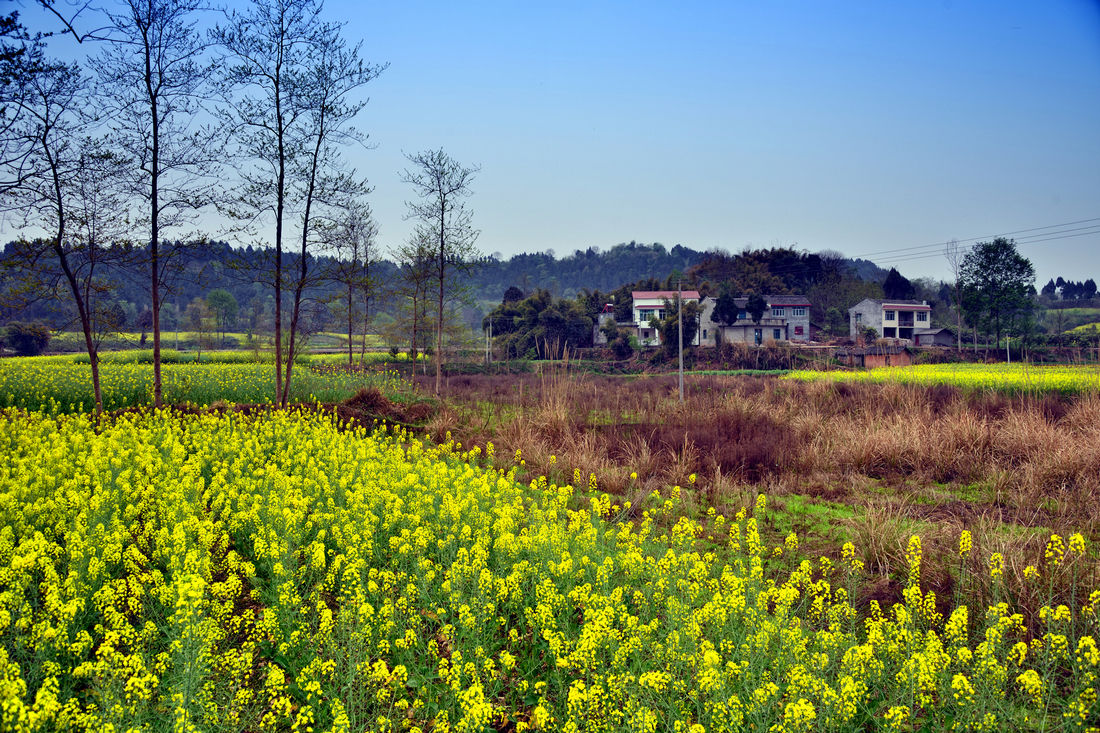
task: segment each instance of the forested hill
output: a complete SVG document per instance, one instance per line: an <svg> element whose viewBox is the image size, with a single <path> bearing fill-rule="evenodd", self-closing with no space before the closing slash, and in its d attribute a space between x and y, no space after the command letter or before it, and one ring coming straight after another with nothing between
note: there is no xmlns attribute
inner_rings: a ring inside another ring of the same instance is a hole
<svg viewBox="0 0 1100 733"><path fill-rule="evenodd" d="M475 274L473 283L479 299L499 301L508 287L515 286L528 293L539 287L561 297L572 297L584 289L608 292L625 284L648 278L664 279L674 272L683 273L702 262L707 253L678 245L668 248L659 243L643 244L632 241L603 250L591 247L557 259L552 252L518 254L506 260L490 259Z"/></svg>
<svg viewBox="0 0 1100 733"><path fill-rule="evenodd" d="M626 285L645 280L665 281L673 273L684 273L686 283L720 282L727 274L708 271L750 256L695 250L678 244L669 248L659 243L646 244L632 241L603 249L592 247L558 258L551 252L519 254L509 258L487 257L471 272L470 291L483 306L499 303L508 287L516 286L526 294L541 288L558 297L571 298L585 290L609 293ZM242 308L255 301L270 300L270 249L235 249L222 241L181 248L167 243L165 251L170 252L165 301L170 308L183 308L195 298L203 298L214 288L230 291ZM131 262L130 266L98 270L109 283L110 296L125 312L127 322L132 322L149 307L148 280L140 248L120 261ZM753 251L752 260L773 268L788 285L772 289L776 292L790 292L805 288L807 275L816 270L818 257L785 249ZM20 305L0 294L0 324L9 320L35 320L59 327L70 320L68 300L52 304L45 299ZM387 260L374 264L372 274L377 284L374 312L391 311L399 307L396 296L401 281L399 265ZM0 290L10 291L22 277L13 255L14 247L9 244L0 255ZM885 273L871 263L842 260L849 275L880 281ZM310 287L309 299L314 302L336 301L335 284L321 281ZM333 259L326 257L312 258L310 272L320 273L332 269ZM297 273L296 256L288 253L283 257L288 273Z"/></svg>

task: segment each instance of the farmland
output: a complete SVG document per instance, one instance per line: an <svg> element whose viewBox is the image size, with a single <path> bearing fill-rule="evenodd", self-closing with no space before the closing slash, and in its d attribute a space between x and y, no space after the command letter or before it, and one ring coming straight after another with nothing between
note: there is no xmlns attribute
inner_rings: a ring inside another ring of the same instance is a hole
<svg viewBox="0 0 1100 733"><path fill-rule="evenodd" d="M800 370L789 373L786 378L812 381L825 379L840 382L897 383L920 385L946 385L972 390L1043 395L1052 392L1067 394L1100 393L1100 368L1094 366L1006 364L982 364L960 363L956 364L930 364L907 367L888 367L862 371L818 371Z"/></svg>
<svg viewBox="0 0 1100 733"><path fill-rule="evenodd" d="M208 405L218 401L238 403L269 403L274 395L274 365L254 363L247 355L236 352L216 352L210 357L218 363L175 363L171 353L163 369L166 401L173 404L185 403ZM52 412L87 412L95 407L89 366L79 357L9 358L0 362L0 406ZM301 361L296 371L291 396L292 401L309 403L342 401L362 388L376 386L397 389L397 376L386 372L344 372L324 367L340 360L333 356ZM120 356L105 359L101 371L104 408L109 410L151 404L153 367L142 358L142 352L122 352Z"/></svg>
<svg viewBox="0 0 1100 733"><path fill-rule="evenodd" d="M201 343L219 341L224 337L227 343L240 345L247 349L249 344L260 344L262 340L244 332L208 333L202 334L184 329L183 331L165 331L163 336L165 345L176 345L185 344L192 348ZM148 333L132 332L115 333L104 341L103 349L129 349L142 348L149 345ZM83 333L71 331L62 331L51 337L50 349L63 352L82 352L85 348ZM308 340L309 347L315 349L347 349L347 335L333 332L319 332L311 335ZM383 346L381 339L374 335L368 335L368 348L378 349ZM356 336L355 349L359 348L359 336ZM264 347L269 349L270 345L265 343Z"/></svg>
<svg viewBox="0 0 1100 733"><path fill-rule="evenodd" d="M9 409L0 418L0 565L0 730L156 730L603 731L1082 729L1100 724L1096 701L1098 584L1093 503L1100 466L1097 395L1055 392L1041 396L900 384L840 384L757 377L695 377L681 407L668 377L631 380L571 376L452 377L449 397L418 429L350 426L324 410L127 412L96 422L67 394L29 359L0 391L55 414ZM201 391L192 371L192 402L230 401L264 372L228 371L249 365L179 365L212 374ZM319 373L336 395L360 387L367 376ZM107 364L104 379L140 382L139 364ZM414 388L384 373L374 382L396 399Z"/></svg>

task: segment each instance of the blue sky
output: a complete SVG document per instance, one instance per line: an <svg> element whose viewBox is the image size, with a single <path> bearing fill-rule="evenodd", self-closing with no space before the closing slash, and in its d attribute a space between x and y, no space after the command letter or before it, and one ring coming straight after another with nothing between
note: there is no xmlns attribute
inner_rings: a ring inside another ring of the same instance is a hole
<svg viewBox="0 0 1100 733"><path fill-rule="evenodd" d="M407 187L399 180L403 153L442 146L459 161L482 166L470 202L485 253L605 248L630 239L699 248L789 245L810 251L829 249L894 265L909 276L947 276L941 243L1051 226L1021 235L1021 251L1035 263L1041 285L1049 276L1100 277L1100 2L1075 0L1039 2L873 2L503 3L404 2L372 4L327 0L329 17L345 21L348 39L362 40L365 59L391 65L367 90L371 99L359 122L375 146L350 156L376 188L371 197L384 246L400 243L412 227L403 218ZM1050 240L1058 232L1084 235Z"/></svg>

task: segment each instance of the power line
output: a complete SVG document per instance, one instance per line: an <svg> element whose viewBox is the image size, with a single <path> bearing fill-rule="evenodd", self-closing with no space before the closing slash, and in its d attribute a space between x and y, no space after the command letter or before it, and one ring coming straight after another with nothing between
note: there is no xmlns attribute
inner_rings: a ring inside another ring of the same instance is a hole
<svg viewBox="0 0 1100 733"><path fill-rule="evenodd" d="M861 255L849 256L850 260L876 258L873 264L888 263L898 263L944 256L944 248L953 242L961 244L960 253L964 255L973 249L973 245L964 245L968 242L976 243L1002 237L1011 237L1022 246L1038 244L1081 236L1100 235L1100 222L1100 216L1055 224L1027 228L1004 232L998 234L950 240L928 244L886 249ZM770 273L777 276L801 271L802 265L793 264L783 267L768 268ZM1085 223L1089 226L1074 226ZM1017 238L1013 235L1024 235Z"/></svg>
<svg viewBox="0 0 1100 733"><path fill-rule="evenodd" d="M1018 245L1027 246L1083 236L1100 235L1100 226L1086 231L1079 231L1074 233L1051 232L1052 236L1034 239L1027 241L1015 240ZM874 264L882 262L889 263L904 262L942 256L945 254L941 251L913 255L879 258ZM976 245L960 247L960 254L964 255L973 250ZM1072 232L1075 230L1067 230L1067 232Z"/></svg>
<svg viewBox="0 0 1100 733"><path fill-rule="evenodd" d="M1100 222L1100 216L1087 219L1005 232L977 237L961 238L928 244L882 250L862 255L855 255L850 259L868 258L874 256L914 250L922 250L934 247L942 248L953 240L960 243L983 241L1000 237L1005 237L1050 229L1054 229L1092 222ZM1095 224L1091 226L1100 226Z"/></svg>

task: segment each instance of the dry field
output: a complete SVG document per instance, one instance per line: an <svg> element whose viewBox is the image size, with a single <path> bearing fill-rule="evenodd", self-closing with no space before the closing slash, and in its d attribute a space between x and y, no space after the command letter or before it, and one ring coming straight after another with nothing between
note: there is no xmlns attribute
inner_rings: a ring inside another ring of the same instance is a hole
<svg viewBox="0 0 1100 733"><path fill-rule="evenodd" d="M845 540L852 540L873 574L864 595L892 601L902 589L907 537L916 532L924 538L928 581L950 599L957 562L955 544L962 528L973 532L976 564L996 551L1009 558L1007 581L1022 588L1023 568L1040 560L1049 533L1081 531L1093 540L1100 536L1100 396L1011 396L939 386L802 382L765 377L687 376L684 404L679 404L675 376L624 378L558 374L451 377L447 401L430 426L437 440L451 436L466 445L494 442L499 457L520 452L527 480L543 475L562 483L594 474L600 490L636 502L653 491L683 485L690 509L702 518L710 510L729 517L763 491L774 501L770 528L778 537L793 530L806 540L806 556L835 554Z"/></svg>

